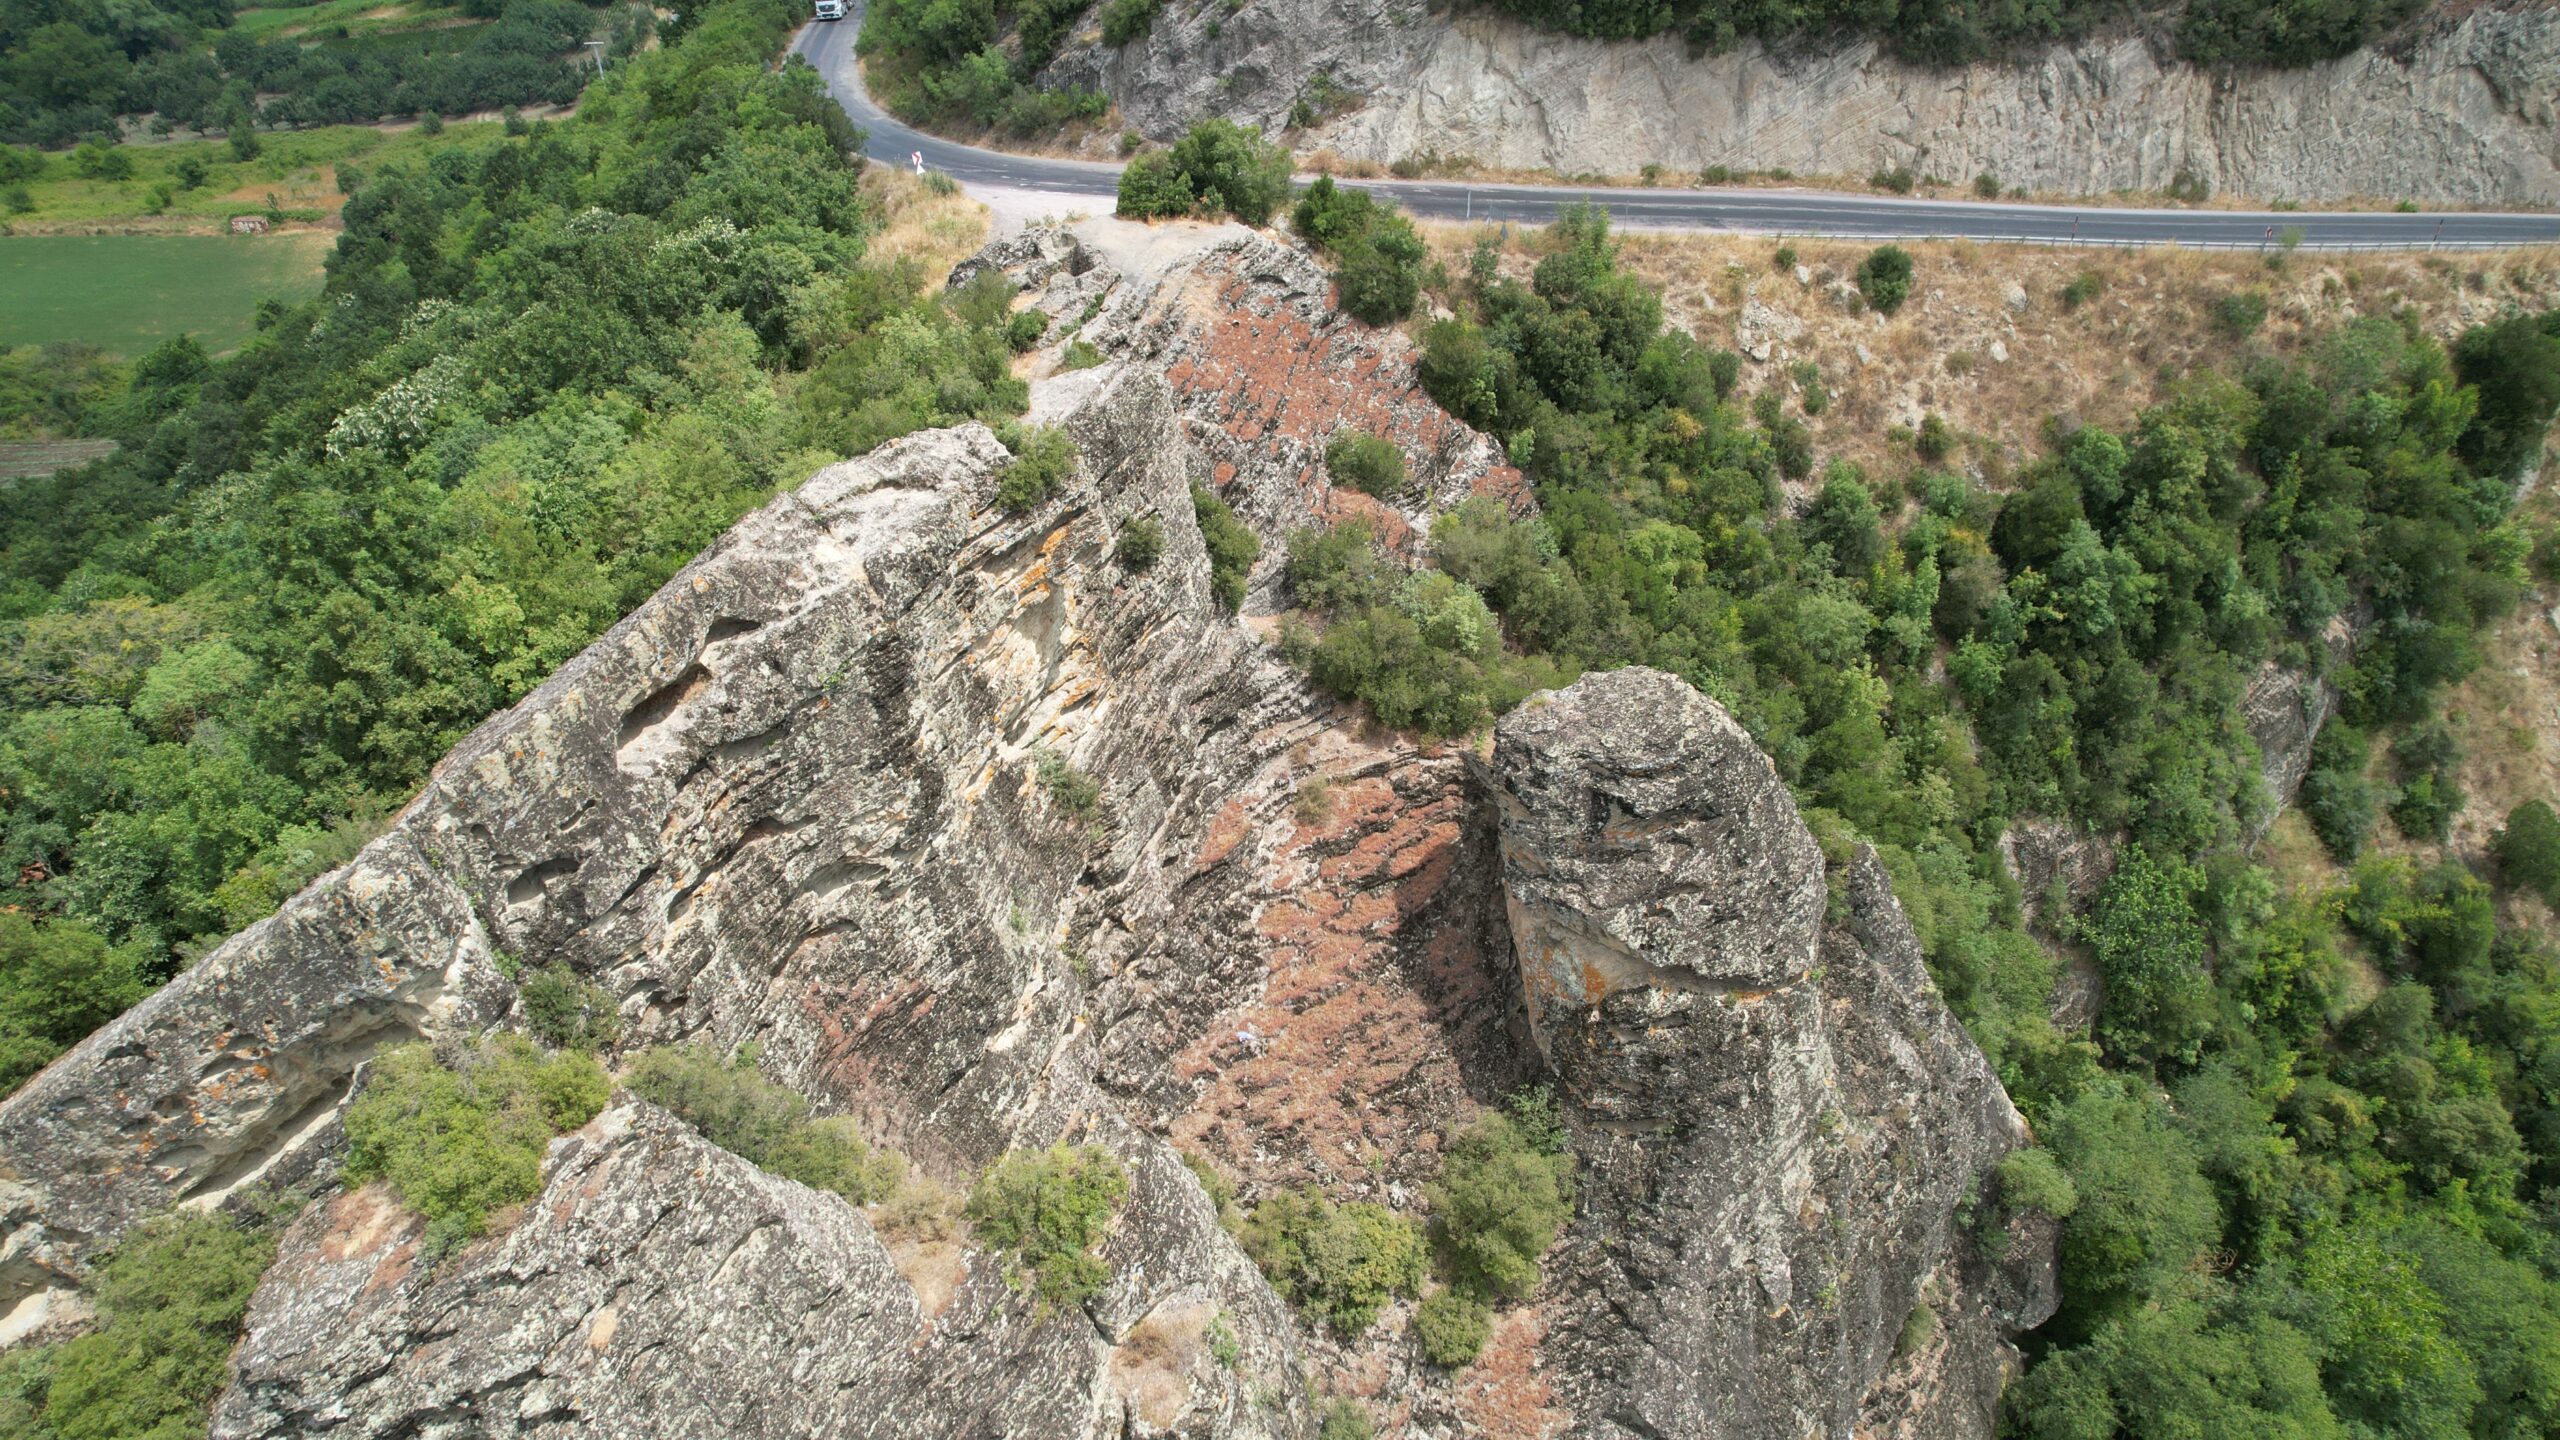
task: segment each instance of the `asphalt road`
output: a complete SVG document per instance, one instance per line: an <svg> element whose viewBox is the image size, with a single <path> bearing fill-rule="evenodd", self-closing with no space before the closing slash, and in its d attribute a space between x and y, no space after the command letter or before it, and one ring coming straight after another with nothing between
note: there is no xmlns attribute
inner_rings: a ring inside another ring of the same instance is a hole
<svg viewBox="0 0 2560 1440"><path fill-rule="evenodd" d="M2308 248L2417 249L2489 248L2560 241L2560 214L2170 210L1928 200L1789 189L1602 189L1416 181L1362 181L1360 187L1394 200L1417 217L1542 224L1564 205L1588 199L1605 204L1618 226L1666 229L1727 229L1785 235L2003 240L2085 245L2178 244L2194 247L2253 248L2277 245L2292 230ZM1014 155L972 147L913 130L876 107L861 85L853 51L862 13L858 7L846 20L806 25L792 47L819 70L831 92L868 136L867 154L887 164L910 165L913 154L968 186L1008 188L1087 203L1116 194L1117 165Z"/></svg>

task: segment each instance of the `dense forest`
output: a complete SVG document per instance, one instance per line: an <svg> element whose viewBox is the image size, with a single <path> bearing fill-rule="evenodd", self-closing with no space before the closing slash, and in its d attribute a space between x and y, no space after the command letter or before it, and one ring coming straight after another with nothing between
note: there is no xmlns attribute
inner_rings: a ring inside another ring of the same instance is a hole
<svg viewBox="0 0 2560 1440"><path fill-rule="evenodd" d="M2190 0L2175 10L2153 13L2123 0L1991 0L1694 0L1482 0L1491 6L1547 28L1592 38L1633 39L1668 33L1680 35L1695 52L1723 51L1746 37L1770 41L1872 36L1893 53L1925 64L1958 65L2039 44L2076 39L2104 26L2157 25L2173 35L2179 55L2201 64L2290 66L2341 56L2374 40L2420 11L2424 0L2280 0L2265 5L2241 0Z"/></svg>
<svg viewBox="0 0 2560 1440"><path fill-rule="evenodd" d="M2230 375L2196 373L2126 432L2072 428L2002 496L1943 466L1950 437L1924 426L1903 476L1813 469L1803 424L1768 395L1747 408L1728 401L1737 366L1661 323L1658 299L1617 267L1604 213L1583 210L1557 225L1528 285L1502 275L1489 245L1440 297L1457 314L1427 327L1422 378L1444 406L1502 437L1535 482L1543 515L1522 521L1478 501L1433 525L1436 573L1398 569L1357 522L1292 538L1287 581L1302 608L1281 642L1320 682L1398 723L1457 733L1572 670L1643 662L1681 674L1729 705L1777 760L1836 862L1860 839L1878 846L1942 986L2041 1138L1976 1203L1977 1224L2027 1206L2062 1220L2063 1312L2034 1335L2004 1423L2017 1436L2527 1436L2560 1428L2560 1246L2560 955L2548 935L2503 920L2498 887L2560 896L2560 826L2539 803L2518 807L2492 874L2358 854L2391 789L2390 823L2417 839L2440 838L2455 800L2435 698L2477 660L2477 634L2523 593L2532 537L2510 517L2515 481L2560 403L2560 314L2520 316L2470 332L2449 352L2401 320L2369 317ZM2287 886L2252 851L2270 804L2235 701L2265 662L2331 676L2343 700L2306 793L2348 878L2334 889ZM2054 940L2092 956L2106 987L2094 1034L2054 1024L2057 953L2030 935L1996 841L2024 816L2064 817L2119 843L2113 876L2079 916L2053 896ZM1911 262L1890 246L1860 274L1874 301L1899 301ZM2341 615L2360 632L2352 659L2333 658L2319 637ZM2367 780L2373 738L2389 732L2397 786ZM1311 234L1343 228L1340 203L1300 207ZM1801 507L1782 500L1788 478L1813 486Z"/></svg>
<svg viewBox="0 0 2560 1440"><path fill-rule="evenodd" d="M866 12L857 48L866 61L866 84L887 110L913 123L978 130L998 129L1021 138L1036 135L1072 121L1098 119L1107 112L1107 96L1074 87L1042 88L1035 83L1093 0L1027 0L999 5L996 0L874 0Z"/></svg>
<svg viewBox="0 0 2560 1440"><path fill-rule="evenodd" d="M923 292L915 265L864 259L875 218L857 190L857 135L807 67L768 64L800 16L796 0L728 0L593 88L576 119L373 174L349 200L323 295L305 306L267 306L251 343L227 360L174 340L122 368L71 352L21 352L0 376L0 392L49 423L123 442L107 462L0 488L0 1068L12 1083L191 957L351 854L469 727L516 699L649 593L739 515L822 464L918 427L1019 411L999 307L961 314Z"/></svg>
<svg viewBox="0 0 2560 1440"><path fill-rule="evenodd" d="M428 114L457 115L510 105L557 104L574 98L593 71L580 46L593 34L607 33L615 55L628 55L647 38L655 19L646 9L625 10L609 21L574 0L470 0L456 20L489 22L265 39L235 26L231 0L23 0L0 13L0 140L59 147L91 135L115 135L118 116L151 113L163 134L178 127L236 133L267 126L357 122Z"/></svg>

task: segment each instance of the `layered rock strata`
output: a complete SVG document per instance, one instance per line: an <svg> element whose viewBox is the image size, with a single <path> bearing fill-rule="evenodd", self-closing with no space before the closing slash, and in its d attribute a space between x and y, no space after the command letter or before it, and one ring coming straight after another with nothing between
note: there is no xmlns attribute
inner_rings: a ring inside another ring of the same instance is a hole
<svg viewBox="0 0 2560 1440"><path fill-rule="evenodd" d="M1274 0L1239 11L1216 6L1162 13L1145 37L1115 49L1090 36L1051 65L1053 79L1103 88L1135 127L1166 140L1206 114L1281 129L1299 102L1339 95L1352 107L1291 138L1298 147L1383 163L1435 153L1504 166L1627 175L1650 163L1689 176L1710 165L1858 178L1898 164L1963 183L1986 171L2008 184L2068 195L2163 189L2186 177L2224 194L2309 201L2363 196L2467 204L2551 204L2560 196L2560 15L2545 7L2452 8L2390 44L2299 68L2217 70L2181 64L2143 35L2103 37L1947 70L1899 62L1868 40L1831 48L1740 45L1727 54L1694 57L1675 35L1634 42L1575 39L1476 8L1437 9L1419 0Z"/></svg>

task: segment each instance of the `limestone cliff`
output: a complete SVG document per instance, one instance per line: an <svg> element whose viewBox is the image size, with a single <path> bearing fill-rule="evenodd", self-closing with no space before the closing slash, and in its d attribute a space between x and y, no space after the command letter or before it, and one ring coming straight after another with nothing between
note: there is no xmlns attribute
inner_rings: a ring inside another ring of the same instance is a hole
<svg viewBox="0 0 2560 1440"><path fill-rule="evenodd" d="M1418 0L1267 0L1249 7L1168 7L1145 38L1114 50L1089 31L1050 67L1052 77L1107 90L1131 124L1160 139L1211 113L1279 129L1320 76L1360 103L1291 143L1380 163L1436 151L1502 166L1626 175L1651 162L1690 176L1709 165L1858 177L1901 163L1961 183L1987 171L2006 184L2071 194L2164 189L2184 173L2225 194L2310 201L2360 196L2467 204L2549 204L2560 200L2560 13L2545 7L2449 10L2391 45L2296 69L2212 71L2181 64L2140 36L2102 38L1945 71L1902 63L1865 40L1836 48L1772 50L1755 42L1718 56L1692 57L1677 37L1608 43L1541 31L1480 9L1436 9Z"/></svg>
<svg viewBox="0 0 2560 1440"><path fill-rule="evenodd" d="M1988 1267L1953 1212L2017 1134L2006 1100L1935 997L1879 868L1860 860L1831 901L1820 856L1765 758L1702 696L1650 673L1593 678L1506 721L1492 759L1383 733L1309 690L1257 637L1267 580L1241 622L1215 605L1189 487L1211 485L1263 531L1268 575L1285 527L1356 510L1411 531L1431 504L1474 492L1530 504L1496 447L1421 399L1405 341L1340 319L1308 257L1260 237L1216 237L1153 271L1112 265L1107 227L1035 236L985 258L1110 358L1037 380L1033 413L1072 435L1081 459L1056 493L1019 515L992 503L1008 452L980 426L916 435L829 470L750 516L584 654L459 746L382 839L0 1103L0 1297L36 1307L134 1219L173 1204L247 1203L252 1181L327 1181L340 1105L380 1047L514 1023L507 958L569 967L616 998L628 1048L681 1039L758 1044L763 1068L954 1185L1009 1146L1072 1138L1119 1154L1136 1186L1101 1250L1113 1283L1076 1311L1046 1314L973 1247L926 1275L887 1250L860 1210L747 1166L649 1107L625 1104L554 1146L522 1217L432 1268L416 1264L417 1230L380 1192L322 1196L294 1224L254 1304L216 1434L1306 1436L1310 1381L1368 1398L1391 1434L1792 1434L1864 1424L1915 1435L1982 1435L2012 1330L2040 1314L2034 1235L2015 1276ZM1199 1151L1255 1198L1298 1182L1410 1209L1436 1171L1438 1137L1552 1066L1570 1094L1591 1183L1542 1293L1504 1316L1483 1361L1454 1378L1423 1363L1405 1305L1352 1341L1295 1320L1241 1254L1174 1147ZM1417 455L1418 486L1391 506L1327 489L1314 453L1338 423L1391 433ZM1162 558L1140 571L1112 558L1121 526L1144 514L1164 529ZM1089 813L1040 781L1044 753L1096 782ZM1922 1299L1942 1318L1925 1346L1895 1345ZM1209 1356L1213 1320L1236 1338L1232 1365Z"/></svg>

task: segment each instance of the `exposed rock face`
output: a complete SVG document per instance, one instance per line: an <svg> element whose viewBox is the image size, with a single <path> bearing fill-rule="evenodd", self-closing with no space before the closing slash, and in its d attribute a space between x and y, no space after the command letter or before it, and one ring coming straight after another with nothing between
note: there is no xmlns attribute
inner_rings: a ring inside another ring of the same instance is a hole
<svg viewBox="0 0 2560 1440"><path fill-rule="evenodd" d="M2337 705L2336 689L2328 681L2269 661L2254 674L2241 699L2241 720L2261 753L2261 777L2271 808L2263 823L2272 823L2275 812L2290 804L2309 768L2312 744Z"/></svg>
<svg viewBox="0 0 2560 1440"><path fill-rule="evenodd" d="M2000 1330L2042 1320L2035 1294L2007 1305L1955 1220L1967 1192L2025 1131L1983 1058L1939 1000L1881 866L1867 850L1848 865L1841 917L1826 920L1824 859L1769 761L1722 709L1676 678L1634 668L1594 676L1502 720L1489 770L1500 801L1503 882L1534 1029L1573 1105L1578 1149L1597 1181L1561 1264L1578 1303L1554 1345L1568 1358L1576 1408L1592 1436L1987 1435L2004 1362ZM1895 1354L1907 1317L1926 1300L1946 1340L1936 1353Z"/></svg>
<svg viewBox="0 0 2560 1440"><path fill-rule="evenodd" d="M2222 192L2267 198L2404 197L2442 202L2546 204L2560 199L2560 17L2544 7L2456 12L2402 44L2295 69L2215 72L2167 60L2140 36L2094 39L2006 61L1938 71L1892 60L1867 41L1820 53L1775 53L1756 43L1694 59L1678 37L1605 43L1536 30L1483 10L1434 11L1419 0L1281 0L1231 13L1219 6L1161 14L1147 37L1115 50L1093 42L1054 61L1052 76L1105 88L1132 124L1161 139L1212 113L1278 129L1319 74L1366 103L1292 142L1379 162L1436 151L1506 166L1629 174L1648 162L1691 173L1710 165L1859 177L1896 164L1960 180L1988 171L2008 184L2071 193L2164 188L2184 171Z"/></svg>
<svg viewBox="0 0 2560 1440"><path fill-rule="evenodd" d="M1084 1311L1043 1314L982 1262L931 1310L859 1210L718 1150L664 1111L627 1103L553 1144L541 1192L511 1231L432 1267L419 1262L420 1224L377 1186L312 1206L293 1224L257 1297L211 1432L215 1440L313 1435L544 1437L831 1437L1162 1435L1254 1437L1301 1432L1303 1398L1256 1404L1244 1377L1289 1366L1287 1313L1218 1229L1205 1199L1169 1155L1137 1171L1131 1224L1113 1238L1118 1281ZM1203 1337L1214 1320L1238 1338L1236 1364L1219 1365Z"/></svg>
<svg viewBox="0 0 2560 1440"><path fill-rule="evenodd" d="M1415 377L1416 350L1399 330L1369 326L1334 309L1332 276L1304 250L1247 232L1212 240L1168 270L1124 274L1103 252L1101 244L1140 227L1104 219L1058 228L1037 227L989 249L982 263L1005 270L1053 320L1052 336L1064 336L1098 300L1102 306L1080 333L1090 342L1163 374L1173 390L1184 431L1211 484L1255 529L1275 538L1299 527L1365 517L1388 543L1411 551L1430 515L1482 494L1519 514L1532 506L1527 484L1493 439L1454 419L1430 400ZM1404 493L1379 499L1331 483L1321 458L1327 442L1344 429L1372 433L1395 443L1406 457L1412 482ZM1267 545L1256 603L1271 605L1281 549Z"/></svg>

